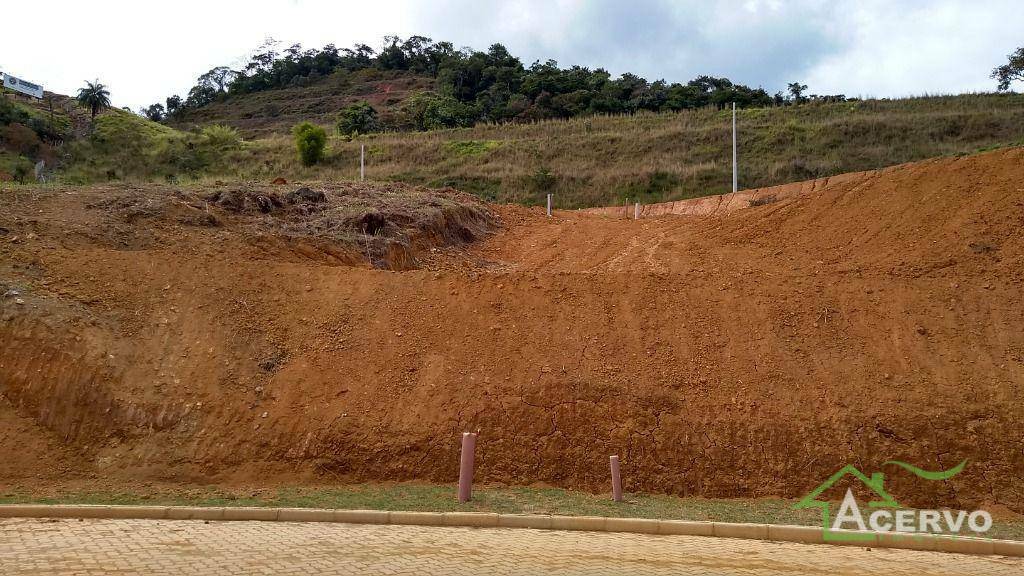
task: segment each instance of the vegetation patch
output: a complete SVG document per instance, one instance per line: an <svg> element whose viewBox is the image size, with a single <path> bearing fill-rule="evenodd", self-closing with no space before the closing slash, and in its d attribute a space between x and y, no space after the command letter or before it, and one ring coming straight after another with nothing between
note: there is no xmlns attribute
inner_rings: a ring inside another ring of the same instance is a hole
<svg viewBox="0 0 1024 576"><path fill-rule="evenodd" d="M500 147L503 142L496 140L455 140L444 143L446 150L457 156L474 156L487 153Z"/></svg>
<svg viewBox="0 0 1024 576"><path fill-rule="evenodd" d="M293 130L293 134L297 151L302 164L306 166L311 166L317 164L324 158L327 139L326 132L323 128L308 122L304 122L295 126Z"/></svg>
<svg viewBox="0 0 1024 576"><path fill-rule="evenodd" d="M209 145L221 149L237 149L241 147L242 143L242 139L237 129L229 126L218 124L214 124L203 128L200 133Z"/></svg>
<svg viewBox="0 0 1024 576"><path fill-rule="evenodd" d="M461 191L473 194L487 201L492 202L499 201L502 183L501 179L481 176L460 176L435 179L426 184L431 187L448 187L457 189Z"/></svg>
<svg viewBox="0 0 1024 576"><path fill-rule="evenodd" d="M673 173L665 171L654 171L639 179L620 187L619 197L645 203L662 201L670 197L672 192L679 187L682 182L679 176Z"/></svg>
<svg viewBox="0 0 1024 576"><path fill-rule="evenodd" d="M748 200L749 207L754 207L768 205L776 202L779 200L775 194L771 194Z"/></svg>

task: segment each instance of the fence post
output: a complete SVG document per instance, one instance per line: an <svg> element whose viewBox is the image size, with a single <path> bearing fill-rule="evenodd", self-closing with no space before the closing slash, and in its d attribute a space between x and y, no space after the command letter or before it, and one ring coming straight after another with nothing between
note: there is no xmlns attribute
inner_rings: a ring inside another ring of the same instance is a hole
<svg viewBox="0 0 1024 576"><path fill-rule="evenodd" d="M732 192L736 193L738 189L737 145L736 111L736 105L734 101L732 104L732 183Z"/></svg>
<svg viewBox="0 0 1024 576"><path fill-rule="evenodd" d="M461 449L459 478L458 493L458 502L463 503L468 502L471 498L475 448L477 433L464 432L462 436Z"/></svg>
<svg viewBox="0 0 1024 576"><path fill-rule="evenodd" d="M550 217L552 216L552 194L548 192L547 197L547 216Z"/></svg>
<svg viewBox="0 0 1024 576"><path fill-rule="evenodd" d="M640 216L640 203L636 201L635 205L634 214L634 220L638 220Z"/></svg>
<svg viewBox="0 0 1024 576"><path fill-rule="evenodd" d="M621 479L619 457L613 454L610 458L610 464L612 480L612 486L613 500L620 503L623 499Z"/></svg>
<svg viewBox="0 0 1024 576"><path fill-rule="evenodd" d="M360 149L360 179L361 181L365 180L365 144L361 144Z"/></svg>

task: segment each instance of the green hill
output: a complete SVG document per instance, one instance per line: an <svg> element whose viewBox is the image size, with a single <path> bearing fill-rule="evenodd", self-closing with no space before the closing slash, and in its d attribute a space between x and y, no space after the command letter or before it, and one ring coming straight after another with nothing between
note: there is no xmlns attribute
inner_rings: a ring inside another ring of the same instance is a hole
<svg viewBox="0 0 1024 576"><path fill-rule="evenodd" d="M338 112L346 106L359 101L367 101L378 111L387 114L414 93L433 89L433 78L408 72L365 69L353 72L339 70L314 82L288 88L241 94L222 101L216 101L196 109L188 109L169 119L168 124L177 128L184 129L216 123L236 127L247 139L288 133L292 126L303 121L310 121L326 125L333 125Z"/></svg>

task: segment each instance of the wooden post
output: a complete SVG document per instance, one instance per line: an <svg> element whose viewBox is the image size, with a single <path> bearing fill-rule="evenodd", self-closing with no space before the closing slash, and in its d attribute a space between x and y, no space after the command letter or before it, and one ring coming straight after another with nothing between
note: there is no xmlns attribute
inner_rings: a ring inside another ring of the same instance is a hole
<svg viewBox="0 0 1024 576"><path fill-rule="evenodd" d="M610 458L610 464L612 480L612 488L613 500L620 503L623 499L619 457L613 454Z"/></svg>
<svg viewBox="0 0 1024 576"><path fill-rule="evenodd" d="M548 192L547 197L547 216L550 217L552 216L552 194Z"/></svg>
<svg viewBox="0 0 1024 576"><path fill-rule="evenodd" d="M365 180L365 145L361 143L360 150L360 179L361 181Z"/></svg>
<svg viewBox="0 0 1024 576"><path fill-rule="evenodd" d="M638 202L636 204L635 202L634 216L634 220L638 220L640 216L640 203Z"/></svg>
<svg viewBox="0 0 1024 576"><path fill-rule="evenodd" d="M477 433L464 432L462 436L459 479L458 492L458 502L463 503L468 502L471 498L474 463L475 448Z"/></svg>

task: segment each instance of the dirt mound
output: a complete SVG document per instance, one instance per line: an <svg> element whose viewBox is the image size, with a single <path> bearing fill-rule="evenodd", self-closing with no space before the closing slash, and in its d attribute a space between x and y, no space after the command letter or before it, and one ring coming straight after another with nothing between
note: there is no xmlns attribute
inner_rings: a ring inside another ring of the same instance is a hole
<svg viewBox="0 0 1024 576"><path fill-rule="evenodd" d="M708 217L666 216L635 221L567 211L547 219L539 210L500 208L505 230L473 245L464 242L494 221L471 204L448 205L452 196L426 197L417 209L401 211L402 193L376 195L342 185L320 188L328 200L303 212L289 203L269 213L236 213L212 206L220 226L179 225L172 210L200 210L176 195L156 217L145 202L120 208L131 220L80 207L108 190L70 188L22 198L0 216L0 282L19 291L23 304L0 300L0 392L26 430L71 453L74 474L184 482L323 482L371 479L453 481L460 431L479 430L479 474L483 481L606 490L608 454L621 454L628 489L712 496L802 495L846 463L871 471L892 458L939 470L968 458L967 470L949 482L926 482L888 473L886 489L912 504L956 506L993 502L1024 511L1024 425L1019 400L1024 392L1024 185L1024 150L1014 149L839 178L771 203ZM416 222L422 268L393 273L306 256L296 243L341 237L372 238L406 231ZM17 453L21 436L0 436L0 458ZM44 454L24 468L54 479ZM156 190L121 190L117 193L153 198Z"/></svg>
<svg viewBox="0 0 1024 576"><path fill-rule="evenodd" d="M144 248L159 242L177 242L183 232L179 226L225 227L224 234L265 247L273 257L290 250L308 258L335 264L357 264L360 260L379 268L398 270L420 267L419 258L441 247L458 246L483 238L498 227L497 215L474 197L450 189L431 190L396 184L366 186L351 184L322 184L314 188L302 187L282 195L269 187L256 185L234 186L219 184L213 192L157 186L96 187L68 193L75 196L50 206L82 224L71 236L82 237L89 243L107 239L107 244ZM76 213L83 205L89 217Z"/></svg>

